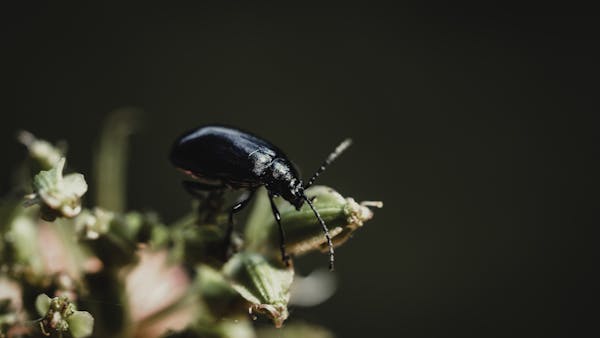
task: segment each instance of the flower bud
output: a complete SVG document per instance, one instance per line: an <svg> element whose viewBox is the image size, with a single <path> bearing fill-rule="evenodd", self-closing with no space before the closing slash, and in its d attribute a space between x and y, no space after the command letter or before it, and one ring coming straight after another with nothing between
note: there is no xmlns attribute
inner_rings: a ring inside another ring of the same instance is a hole
<svg viewBox="0 0 600 338"><path fill-rule="evenodd" d="M225 232L223 227L207 224L200 226L193 224L185 224L187 225L178 226L172 229L170 235L172 245L171 255L174 260L183 262L189 266L194 266L199 263L205 263L215 267L220 267L225 260L226 255L225 240Z"/></svg>
<svg viewBox="0 0 600 338"><path fill-rule="evenodd" d="M333 189L323 186L314 186L306 190L306 194L320 214L327 226L334 246L338 246L345 242L356 230L373 217L373 213L368 207L382 207L382 202L366 202L358 203L352 198L345 198ZM298 255L315 250L327 251L327 243L320 224L314 213L306 203L297 211L293 205L282 199L277 199L276 204L280 212L286 239L286 249L288 254ZM268 209L268 201L264 204L265 194L259 197L262 201L257 202L256 209L250 217L246 230L247 249L255 252L268 253L270 257L276 257L279 253L279 230L277 224Z"/></svg>
<svg viewBox="0 0 600 338"><path fill-rule="evenodd" d="M79 214L81 210L81 198L87 190L87 184L82 174L77 173L69 174L63 177L63 170L65 162L65 158L61 158L56 165L56 166L49 170L39 172L34 178L33 184L34 194L27 196L28 201L25 202L29 205L39 203L42 207L42 218L49 221L53 221L58 216L72 218Z"/></svg>
<svg viewBox="0 0 600 338"><path fill-rule="evenodd" d="M49 169L55 167L64 155L64 151L44 140L38 139L32 134L26 131L20 131L17 136L18 140L27 147L30 157L37 161L43 169Z"/></svg>
<svg viewBox="0 0 600 338"><path fill-rule="evenodd" d="M287 309L287 305L290 297L290 290L294 273L293 269L282 268L274 266L265 259L262 255L244 252L240 252L231 258L223 267L223 273L231 282L234 289L245 299L250 303L248 310L250 314L258 313L269 317L274 323L276 327L281 327L283 323L287 318L289 314Z"/></svg>
<svg viewBox="0 0 600 338"><path fill-rule="evenodd" d="M230 317L238 314L243 315L247 310L246 302L234 288L221 272L206 264L200 264L197 268L197 275L196 284L204 302L210 312L215 318Z"/></svg>
<svg viewBox="0 0 600 338"><path fill-rule="evenodd" d="M92 240L98 238L101 234L105 234L110 228L110 224L114 217L114 213L97 207L91 211L85 210L78 215L75 219L75 231L83 238Z"/></svg>

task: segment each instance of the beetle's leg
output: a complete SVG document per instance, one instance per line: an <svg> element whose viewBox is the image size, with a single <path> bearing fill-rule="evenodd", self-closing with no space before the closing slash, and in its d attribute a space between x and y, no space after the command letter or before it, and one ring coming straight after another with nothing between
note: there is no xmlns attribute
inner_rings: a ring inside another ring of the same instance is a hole
<svg viewBox="0 0 600 338"><path fill-rule="evenodd" d="M199 201L197 209L199 220L205 223L214 223L218 214L221 212L224 202L223 195L226 187L222 185L211 185L193 181L182 181L183 189Z"/></svg>
<svg viewBox="0 0 600 338"><path fill-rule="evenodd" d="M234 214L239 212L244 209L252 198L256 190L252 189L244 193L243 194L234 205L230 208L228 220L228 226L226 231L225 238L226 243L225 248L229 248L231 244L234 225L234 220L233 218Z"/></svg>
<svg viewBox="0 0 600 338"><path fill-rule="evenodd" d="M269 198L272 210L274 217L277 222L279 228L280 242L280 248L281 252L282 260L285 264L285 265L289 267L289 261L290 257L287 255L285 245L285 234L283 228L281 224L281 219L280 214L273 200L273 194L269 192Z"/></svg>
<svg viewBox="0 0 600 338"><path fill-rule="evenodd" d="M221 190L225 187L221 185L211 185L193 181L182 181L182 185L185 191L193 196L200 199L206 198L199 192L204 191L212 191Z"/></svg>
<svg viewBox="0 0 600 338"><path fill-rule="evenodd" d="M328 229L326 225L321 216L314 206L312 202L312 199L309 199L306 195L302 196L312 210L322 227L328 245L330 262L329 267L330 271L334 271L334 249L330 234Z"/></svg>

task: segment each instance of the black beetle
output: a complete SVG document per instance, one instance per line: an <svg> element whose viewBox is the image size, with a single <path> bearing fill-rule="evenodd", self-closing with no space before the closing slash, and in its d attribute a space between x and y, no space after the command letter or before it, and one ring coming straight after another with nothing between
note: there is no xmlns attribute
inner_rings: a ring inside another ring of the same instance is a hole
<svg viewBox="0 0 600 338"><path fill-rule="evenodd" d="M189 131L176 140L171 151L170 159L174 166L180 169L198 181L183 181L185 190L196 196L198 191L209 191L229 189L243 189L247 191L240 200L231 207L229 214L229 223L226 236L228 246L233 230L233 215L241 210L248 204L257 188L264 185L267 189L273 214L279 226L280 246L283 261L288 264L288 257L285 250L285 238L279 213L273 200L274 196L280 196L292 204L298 211L305 202L310 206L321 225L328 243L330 259L329 267L333 271L334 251L328 229L320 215L304 192L336 157L340 155L351 143L350 139L344 140L327 158L305 185L300 178L297 169L279 148L267 141L247 132L226 126L208 125Z"/></svg>

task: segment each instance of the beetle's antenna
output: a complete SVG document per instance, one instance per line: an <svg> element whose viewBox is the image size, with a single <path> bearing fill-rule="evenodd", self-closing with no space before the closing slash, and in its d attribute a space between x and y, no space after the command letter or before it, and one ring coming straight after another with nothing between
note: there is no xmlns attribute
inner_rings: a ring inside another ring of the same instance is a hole
<svg viewBox="0 0 600 338"><path fill-rule="evenodd" d="M352 140L349 138L347 138L337 146L333 152L329 155L319 168L313 175L304 187L305 189L311 186L322 172L324 172L328 165L330 164L343 152L352 144Z"/></svg>
<svg viewBox="0 0 600 338"><path fill-rule="evenodd" d="M330 260L329 265L329 270L332 271L334 270L334 250L329 231L325 223L322 218L318 212L315 208L310 199L305 195L303 195L304 200L306 201L318 219L321 225L326 238L329 249L329 256Z"/></svg>

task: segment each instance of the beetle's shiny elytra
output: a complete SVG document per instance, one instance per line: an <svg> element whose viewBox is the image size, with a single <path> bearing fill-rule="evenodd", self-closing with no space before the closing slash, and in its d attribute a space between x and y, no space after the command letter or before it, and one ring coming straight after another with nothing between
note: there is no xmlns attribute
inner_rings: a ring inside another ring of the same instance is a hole
<svg viewBox="0 0 600 338"><path fill-rule="evenodd" d="M273 214L279 226L280 246L283 261L288 264L288 257L285 250L285 238L279 214L272 197L280 196L293 205L298 211L305 202L310 206L322 227L329 247L330 269L333 270L334 252L328 229L317 210L306 196L304 190L313 184L315 180L337 156L341 154L351 143L350 138L343 141L328 157L307 183L304 186L294 165L280 149L271 143L252 134L230 127L210 125L197 128L182 135L174 144L170 155L171 163L195 179L195 181L184 181L184 186L188 192L195 194L199 191L233 189L243 189L247 192L240 201L232 206L229 213L229 223L226 236L228 246L233 229L233 215L241 210L248 204L257 188L264 185L267 189Z"/></svg>

